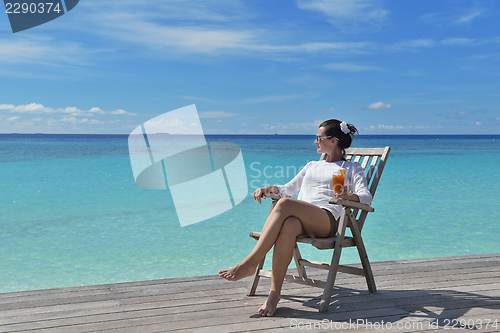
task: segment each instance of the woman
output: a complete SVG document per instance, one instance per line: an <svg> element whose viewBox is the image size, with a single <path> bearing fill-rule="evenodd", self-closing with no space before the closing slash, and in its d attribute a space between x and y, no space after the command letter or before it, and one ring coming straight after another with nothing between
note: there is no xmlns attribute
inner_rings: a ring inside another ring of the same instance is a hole
<svg viewBox="0 0 500 333"><path fill-rule="evenodd" d="M368 189L364 172L359 163L345 161L343 156L346 148L350 147L353 137L358 131L353 125L334 119L320 123L315 142L318 153L327 153L327 160L309 162L287 185L267 186L256 190L252 195L259 203L271 193L279 194L281 198L268 217L262 231L260 238L252 251L243 261L231 268L219 271L219 276L230 281L236 281L254 274L258 264L270 249L274 246L272 262L272 278L270 291L267 299L259 310L260 316L272 316L275 312L280 298L282 286L287 269L291 261L296 237L306 235L312 238L331 237L336 233L341 209L340 205L334 205L327 203L330 198L334 197L370 204L372 197ZM332 176L339 173L340 168L346 173L346 184L350 184L350 192L345 185L340 193L333 192ZM290 198L299 192L298 199Z"/></svg>

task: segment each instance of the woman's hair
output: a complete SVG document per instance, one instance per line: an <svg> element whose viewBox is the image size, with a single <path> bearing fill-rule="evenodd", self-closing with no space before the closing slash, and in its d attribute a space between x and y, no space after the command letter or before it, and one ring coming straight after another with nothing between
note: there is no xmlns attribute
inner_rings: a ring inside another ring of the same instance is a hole
<svg viewBox="0 0 500 333"><path fill-rule="evenodd" d="M351 124L347 124L347 128L349 131L347 134L342 131L341 126L342 122L336 119L331 119L323 122L318 126L324 128L324 135L327 136L336 137L338 140L338 145L342 150L342 154L345 155L345 149L349 148L355 135L359 135L358 130Z"/></svg>

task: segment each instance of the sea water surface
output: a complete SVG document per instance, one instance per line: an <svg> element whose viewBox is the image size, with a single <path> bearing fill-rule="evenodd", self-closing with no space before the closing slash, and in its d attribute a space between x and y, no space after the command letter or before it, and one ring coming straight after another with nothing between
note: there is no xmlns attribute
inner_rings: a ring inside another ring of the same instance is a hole
<svg viewBox="0 0 500 333"><path fill-rule="evenodd" d="M235 143L241 147L246 168L249 192L247 198L235 208L208 220L181 228L168 190L148 190L140 188L135 184L128 153L127 135L86 135L0 134L0 292L4 292L215 274L220 269L232 266L245 257L256 243L247 232L261 229L269 210L269 201L260 205L250 196L256 188L269 184L285 184L309 161L318 159L313 136L294 135L207 135L207 142L224 141ZM369 215L363 231L364 241L371 261L435 257L499 252L500 192L498 173L500 162L500 136L359 136L353 143L353 147L378 147L391 146L392 150L373 203L376 212ZM329 261L330 251L321 251L300 245L304 256L313 253L317 258ZM356 249L344 249L342 263L358 262Z"/></svg>

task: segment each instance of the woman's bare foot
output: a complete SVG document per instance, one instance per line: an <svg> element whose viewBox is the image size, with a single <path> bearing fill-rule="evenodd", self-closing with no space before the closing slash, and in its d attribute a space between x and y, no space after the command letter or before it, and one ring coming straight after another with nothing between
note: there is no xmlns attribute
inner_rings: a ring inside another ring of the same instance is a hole
<svg viewBox="0 0 500 333"><path fill-rule="evenodd" d="M273 316L276 311L277 305L281 298L280 293L275 291L270 291L269 295L265 302L262 306L258 311L261 316Z"/></svg>
<svg viewBox="0 0 500 333"><path fill-rule="evenodd" d="M219 276L229 281L237 281L246 277L251 276L255 273L256 267L245 263L240 263L229 269L219 271Z"/></svg>

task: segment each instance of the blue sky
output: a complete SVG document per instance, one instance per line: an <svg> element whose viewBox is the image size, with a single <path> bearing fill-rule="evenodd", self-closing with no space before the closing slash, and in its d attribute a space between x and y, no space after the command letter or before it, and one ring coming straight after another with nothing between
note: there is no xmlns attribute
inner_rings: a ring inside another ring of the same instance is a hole
<svg viewBox="0 0 500 333"><path fill-rule="evenodd" d="M115 133L128 134L141 123L163 113L195 103L206 134L315 134L319 123L325 119L336 118L354 124L362 134L500 134L500 5L496 1L422 0L389 1L377 0L218 0L82 0L72 11L55 20L34 28L13 34L6 13L0 15L0 133Z"/></svg>

